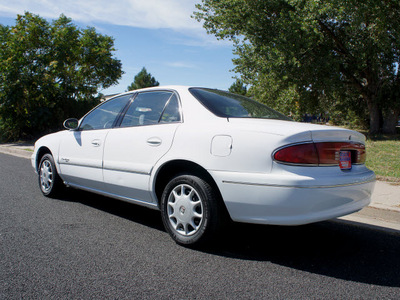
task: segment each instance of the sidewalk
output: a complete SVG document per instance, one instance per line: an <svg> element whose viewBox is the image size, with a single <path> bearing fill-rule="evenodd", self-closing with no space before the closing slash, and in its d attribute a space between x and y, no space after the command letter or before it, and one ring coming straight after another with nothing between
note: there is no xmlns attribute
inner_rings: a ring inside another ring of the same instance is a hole
<svg viewBox="0 0 400 300"><path fill-rule="evenodd" d="M8 144L0 144L0 153L10 154L16 156L22 157L30 159L31 155L32 155L34 147L32 144L26 143L12 143Z"/></svg>
<svg viewBox="0 0 400 300"><path fill-rule="evenodd" d="M381 209L395 211L400 213L400 185L395 185L388 182L382 181L377 181L375 187L372 197L371 206L377 209ZM400 224L400 217L398 221Z"/></svg>
<svg viewBox="0 0 400 300"><path fill-rule="evenodd" d="M395 185L388 182L380 181L376 181L375 188L371 198L371 202L369 206L356 213L339 218L339 220L360 223L377 228L383 228L390 231L400 232L400 185Z"/></svg>
<svg viewBox="0 0 400 300"><path fill-rule="evenodd" d="M382 227L397 231L400 231L400 185L391 184L391 183L383 181L377 181L375 187L371 200L371 204L360 212L339 218L339 220L368 224L374 226ZM32 144L16 143L12 144L0 144L0 152L30 159L34 148Z"/></svg>

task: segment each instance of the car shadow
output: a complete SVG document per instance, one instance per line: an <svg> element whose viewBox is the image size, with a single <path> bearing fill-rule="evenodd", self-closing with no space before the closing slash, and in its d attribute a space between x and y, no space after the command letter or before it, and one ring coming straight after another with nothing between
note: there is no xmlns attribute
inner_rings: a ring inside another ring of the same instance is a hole
<svg viewBox="0 0 400 300"><path fill-rule="evenodd" d="M63 194L58 199L58 200L70 202L78 202L82 204L117 216L143 225L161 231L165 231L162 222L160 212L157 210L152 209L122 201L120 201L107 197L93 193L75 189L67 188Z"/></svg>
<svg viewBox="0 0 400 300"><path fill-rule="evenodd" d="M358 223L333 220L306 225L290 227L276 226L267 226L247 224L233 224L219 242L209 249L205 251L226 257L262 261L269 261L284 266L300 270L340 279L383 286L400 287L400 232L387 232L375 227L367 227Z"/></svg>
<svg viewBox="0 0 400 300"><path fill-rule="evenodd" d="M334 220L299 226L271 226L235 223L230 223L214 243L195 249L187 249L187 251L198 251L209 254L236 259L258 261L267 261L287 267L344 280L383 286L400 287L400 232L388 232L372 226L364 226L358 223ZM69 189L61 199L67 201L74 201L158 230L165 232L160 215L158 211L89 193L71 189Z"/></svg>

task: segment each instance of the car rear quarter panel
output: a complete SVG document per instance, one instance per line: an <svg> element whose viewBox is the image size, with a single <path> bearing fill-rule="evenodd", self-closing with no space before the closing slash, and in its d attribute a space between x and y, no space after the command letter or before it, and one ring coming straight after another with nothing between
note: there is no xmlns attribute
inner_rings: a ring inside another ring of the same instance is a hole
<svg viewBox="0 0 400 300"><path fill-rule="evenodd" d="M197 163L207 170L213 170L239 172L255 172L270 173L272 166L272 160L271 155L274 149L282 145L283 136L276 135L254 130L233 128L226 119L219 119L200 126L193 124L184 124L177 129L172 147L163 160L184 159ZM217 152L213 144L217 136L224 140L231 141L231 143L220 147L231 147ZM310 139L309 133L307 138Z"/></svg>

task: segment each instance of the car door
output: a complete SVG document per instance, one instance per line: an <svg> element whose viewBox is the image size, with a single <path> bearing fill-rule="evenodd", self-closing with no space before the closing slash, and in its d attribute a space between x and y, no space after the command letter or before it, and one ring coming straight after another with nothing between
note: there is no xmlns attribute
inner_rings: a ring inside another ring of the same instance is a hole
<svg viewBox="0 0 400 300"><path fill-rule="evenodd" d="M110 131L107 137L104 152L103 171L105 184L108 192L124 198L142 202L153 202L149 190L149 180L153 167L160 158L170 149L176 129L180 125L181 119L179 100L177 94L171 91L152 91L139 93L134 99L121 122L120 127Z"/></svg>
<svg viewBox="0 0 400 300"><path fill-rule="evenodd" d="M103 163L103 155L105 140L110 130L116 123L120 114L132 97L132 93L109 100L98 106L86 115L82 120L78 129L66 132L60 144L59 157L60 168L63 178L68 184L82 188L100 190L104 190L102 169Z"/></svg>

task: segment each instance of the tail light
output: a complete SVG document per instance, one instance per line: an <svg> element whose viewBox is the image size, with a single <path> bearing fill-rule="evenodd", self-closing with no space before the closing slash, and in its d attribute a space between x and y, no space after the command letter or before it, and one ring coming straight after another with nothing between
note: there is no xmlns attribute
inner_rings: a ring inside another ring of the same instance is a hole
<svg viewBox="0 0 400 300"><path fill-rule="evenodd" d="M360 143L348 142L322 142L320 143L307 143L288 146L280 149L274 153L274 159L278 162L299 165L313 165L318 166L339 165L341 151L349 151L351 154L351 164L361 164L365 163L366 157L365 145Z"/></svg>

